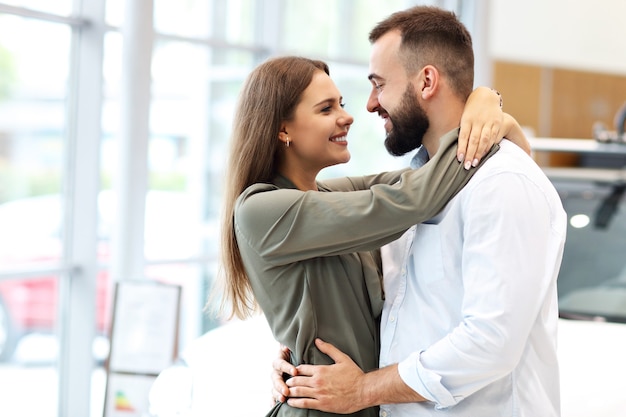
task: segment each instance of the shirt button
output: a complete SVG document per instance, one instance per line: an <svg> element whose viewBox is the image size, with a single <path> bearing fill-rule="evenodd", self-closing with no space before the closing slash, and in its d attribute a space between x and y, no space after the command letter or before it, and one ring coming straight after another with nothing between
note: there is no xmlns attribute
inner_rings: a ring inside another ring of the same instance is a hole
<svg viewBox="0 0 626 417"><path fill-rule="evenodd" d="M393 316L391 316L390 319L391 322L395 322L395 317Z"/></svg>
<svg viewBox="0 0 626 417"><path fill-rule="evenodd" d="M387 412L383 410L382 412L381 410L380 416L383 417L387 417L388 415L388 413Z"/></svg>

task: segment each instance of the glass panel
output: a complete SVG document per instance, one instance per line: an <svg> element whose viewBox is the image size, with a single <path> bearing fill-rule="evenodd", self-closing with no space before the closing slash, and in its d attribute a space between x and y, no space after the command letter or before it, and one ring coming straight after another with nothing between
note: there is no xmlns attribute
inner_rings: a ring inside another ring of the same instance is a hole
<svg viewBox="0 0 626 417"><path fill-rule="evenodd" d="M316 2L287 2L284 13L283 30L285 34L282 38L283 43L282 47L286 50L297 51L298 54L319 54L323 56L328 56L331 49L331 39L336 39L340 29L338 8L341 3L330 0L320 0Z"/></svg>
<svg viewBox="0 0 626 417"><path fill-rule="evenodd" d="M61 15L68 16L72 13L72 4L73 0L56 0L52 1L48 0L3 0L2 3L19 7L24 7L29 9Z"/></svg>
<svg viewBox="0 0 626 417"><path fill-rule="evenodd" d="M168 0L155 0L155 29L160 32L182 36L205 38L211 37L235 43L251 44L254 40L254 22L259 2L254 0L191 0L183 2L175 2Z"/></svg>
<svg viewBox="0 0 626 417"><path fill-rule="evenodd" d="M119 27L122 25L124 14L124 0L106 0L105 7L105 20L108 25L115 27Z"/></svg>
<svg viewBox="0 0 626 417"><path fill-rule="evenodd" d="M60 194L63 178L66 120L66 104L70 35L70 29L56 24L44 23L12 16L0 15L0 85L0 214L0 266L7 268L15 267L27 263L56 261L61 255L62 210ZM42 38L50 42L41 43Z"/></svg>
<svg viewBox="0 0 626 417"><path fill-rule="evenodd" d="M22 346L23 342L27 343L26 339L34 334L52 335L55 331L57 312L57 277L49 276L30 279L4 279L0 281L0 358L6 361L31 362L39 362L43 360L54 360L56 347L51 349L50 345L40 344L41 349L36 349L37 345L31 342L29 346Z"/></svg>
<svg viewBox="0 0 626 417"><path fill-rule="evenodd" d="M257 14L259 11L259 6L262 2L251 0L240 0L230 1L222 0L223 4L221 10L221 15L214 13L214 17L213 22L216 28L212 34L212 36L234 43L251 44L255 42L255 29L258 25L256 23Z"/></svg>
<svg viewBox="0 0 626 417"><path fill-rule="evenodd" d="M114 283L110 276L109 271L103 269L98 272L96 284L96 337L93 346L93 355L97 363L103 364L109 353L109 336L111 327L112 315L112 306L114 290Z"/></svg>
<svg viewBox="0 0 626 417"><path fill-rule="evenodd" d="M294 51L298 54L337 57L344 59L354 59L367 62L370 48L368 37L369 32L377 22L395 11L405 8L406 0L395 0L382 2L374 0L345 1L319 0L315 2L285 1L284 17L282 22L284 34L281 38L283 43L280 48L289 51Z"/></svg>
<svg viewBox="0 0 626 417"><path fill-rule="evenodd" d="M578 181L553 180L568 214L568 224L567 237L559 279L559 302L562 315L571 316L597 316L612 321L626 322L626 260L624 256L624 238L626 234L626 209L624 195L626 188L622 182L610 183L595 182L591 179Z"/></svg>
<svg viewBox="0 0 626 417"><path fill-rule="evenodd" d="M149 161L150 189L146 203L146 258L150 260L177 259L199 256L217 256L217 219L224 163L225 148L231 126L235 103L240 86L252 65L252 56L247 53L215 50L211 53L207 48L176 42L158 43L155 50L153 62L153 98L151 110L151 137L149 147ZM175 222L163 222L164 218L175 218Z"/></svg>
<svg viewBox="0 0 626 417"><path fill-rule="evenodd" d="M118 157L115 138L119 137L120 109L120 105L119 101L121 84L122 71L122 35L118 32L106 32L104 40L103 79L104 80L103 91L102 128L103 134L100 152L101 174L102 188L107 190L111 188ZM110 234L110 230L106 231L101 230L100 233Z"/></svg>
<svg viewBox="0 0 626 417"><path fill-rule="evenodd" d="M103 415L107 379L106 370L102 367L98 367L93 370L91 380L91 395L90 402L91 406L90 417L102 417Z"/></svg>
<svg viewBox="0 0 626 417"><path fill-rule="evenodd" d="M60 194L46 194L37 196L16 199L0 204L0 255L0 271L27 267L34 268L46 266L55 267L62 256L61 228L62 224L62 211Z"/></svg>
<svg viewBox="0 0 626 417"><path fill-rule="evenodd" d="M30 279L0 279L0 389L3 394L0 403L0 415L12 416L24 415L55 416L57 407L58 371L56 365L58 353L58 339L55 332L58 295L58 276L49 276Z"/></svg>

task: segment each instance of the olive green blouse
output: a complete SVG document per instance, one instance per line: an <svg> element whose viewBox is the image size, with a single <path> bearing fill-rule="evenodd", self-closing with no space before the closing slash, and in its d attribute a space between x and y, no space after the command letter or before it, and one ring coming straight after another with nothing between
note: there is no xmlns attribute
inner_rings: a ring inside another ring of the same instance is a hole
<svg viewBox="0 0 626 417"><path fill-rule="evenodd" d="M318 337L334 345L348 355L365 371L377 368L379 353L379 319L383 303L382 270L378 249L401 236L408 228L437 214L444 206L467 182L475 170L466 171L456 159L456 130L442 139L440 151L423 167L417 170L405 170L370 176L335 179L318 184L319 191L300 191L286 178L278 175L271 184L255 184L247 188L238 199L235 209L235 233L244 264L256 298L277 341L290 348L292 364L329 364L333 361L315 347L314 340ZM278 403L267 415L276 416L329 416L334 414L294 408ZM371 408L353 414L362 417L377 417L379 409Z"/></svg>

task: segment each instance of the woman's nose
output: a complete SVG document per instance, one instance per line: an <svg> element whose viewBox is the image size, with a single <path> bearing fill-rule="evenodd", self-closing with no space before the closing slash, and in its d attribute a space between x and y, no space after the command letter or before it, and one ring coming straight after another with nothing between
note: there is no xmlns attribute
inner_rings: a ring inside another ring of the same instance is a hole
<svg viewBox="0 0 626 417"><path fill-rule="evenodd" d="M352 124L354 120L353 116L349 113L347 111L343 110L344 114L339 120L339 123L342 125L350 125Z"/></svg>

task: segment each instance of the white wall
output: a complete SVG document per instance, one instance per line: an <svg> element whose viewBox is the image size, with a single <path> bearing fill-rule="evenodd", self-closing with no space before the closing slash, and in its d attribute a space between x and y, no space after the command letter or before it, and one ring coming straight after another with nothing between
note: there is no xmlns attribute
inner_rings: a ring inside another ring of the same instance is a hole
<svg viewBox="0 0 626 417"><path fill-rule="evenodd" d="M509 61L571 69L626 75L626 0L490 0L488 48L491 59Z"/></svg>

